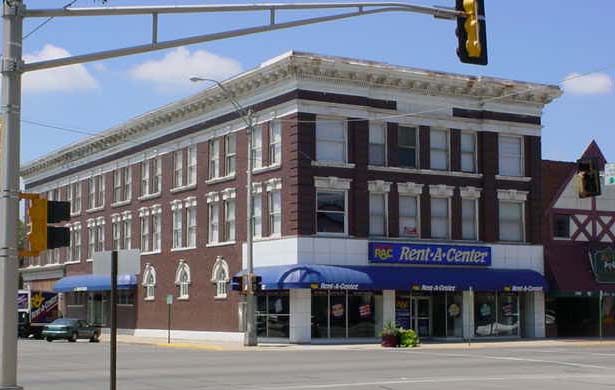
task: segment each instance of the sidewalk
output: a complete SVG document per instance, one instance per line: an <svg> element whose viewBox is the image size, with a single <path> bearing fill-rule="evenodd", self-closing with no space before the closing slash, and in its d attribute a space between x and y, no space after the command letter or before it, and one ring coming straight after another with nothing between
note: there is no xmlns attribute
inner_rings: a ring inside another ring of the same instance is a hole
<svg viewBox="0 0 615 390"><path fill-rule="evenodd" d="M172 339L169 345L166 339L158 338L148 338L129 335L117 335L118 344L128 344L149 345L155 347L215 351L279 351L340 350L371 350L384 349L378 344L301 344L272 344L262 343L255 347L245 347L241 343L199 340L192 340ZM606 339L602 340L594 339L537 339L504 341L482 340L469 342L450 342L428 341L421 344L417 349L426 350L469 349L474 349L534 347L577 347L600 346L615 346L615 339ZM101 341L109 342L109 334L102 334Z"/></svg>

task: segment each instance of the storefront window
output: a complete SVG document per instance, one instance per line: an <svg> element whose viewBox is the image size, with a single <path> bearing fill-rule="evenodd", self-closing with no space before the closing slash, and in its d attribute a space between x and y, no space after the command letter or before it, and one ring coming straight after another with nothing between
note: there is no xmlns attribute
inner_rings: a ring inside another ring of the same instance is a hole
<svg viewBox="0 0 615 390"><path fill-rule="evenodd" d="M346 338L346 293L344 292L335 291L330 293L330 338Z"/></svg>
<svg viewBox="0 0 615 390"><path fill-rule="evenodd" d="M448 337L463 337L463 319L462 315L463 307L463 300L462 293L451 293L447 294L446 313L447 330L446 331Z"/></svg>
<svg viewBox="0 0 615 390"><path fill-rule="evenodd" d="M519 335L519 306L518 295L513 293L475 293L475 335L479 337L492 336L515 336Z"/></svg>
<svg viewBox="0 0 615 390"><path fill-rule="evenodd" d="M375 314L374 295L368 292L364 293L360 292L352 293L349 292L348 299L348 337L374 337L375 333Z"/></svg>
<svg viewBox="0 0 615 390"><path fill-rule="evenodd" d="M377 306L382 304L381 296L377 296L373 292L341 291L324 291L312 291L312 339L327 338L369 338L376 337L376 324L377 312L382 310Z"/></svg>
<svg viewBox="0 0 615 390"><path fill-rule="evenodd" d="M289 297L288 292L275 292L265 295L259 295L257 298L257 335L260 337L285 338L289 338L289 321L290 317L289 302Z"/></svg>
<svg viewBox="0 0 615 390"><path fill-rule="evenodd" d="M329 308L328 299L329 299L327 291L312 291L312 312L311 329L312 338L316 339L329 337L328 332L328 306Z"/></svg>

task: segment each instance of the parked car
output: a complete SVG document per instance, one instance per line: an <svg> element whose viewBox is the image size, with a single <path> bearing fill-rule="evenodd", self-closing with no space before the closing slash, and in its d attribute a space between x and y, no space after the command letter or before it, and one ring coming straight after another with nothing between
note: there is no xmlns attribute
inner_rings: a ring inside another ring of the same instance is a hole
<svg viewBox="0 0 615 390"><path fill-rule="evenodd" d="M83 320L66 318L60 318L45 326L41 336L45 337L48 342L58 339L65 339L71 342L75 342L79 339L89 339L90 342L98 342L100 337L100 329Z"/></svg>

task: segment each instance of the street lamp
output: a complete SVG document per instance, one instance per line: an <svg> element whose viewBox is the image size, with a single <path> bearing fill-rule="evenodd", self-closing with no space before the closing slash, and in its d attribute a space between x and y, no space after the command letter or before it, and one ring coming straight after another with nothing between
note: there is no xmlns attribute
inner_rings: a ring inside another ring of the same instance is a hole
<svg viewBox="0 0 615 390"><path fill-rule="evenodd" d="M247 215L246 220L247 224L246 229L246 242L247 248L246 252L248 287L246 298L246 308L245 312L246 322L246 331L244 334L244 346L257 346L256 321L256 297L254 293L253 278L254 271L253 266L253 237L252 214L252 139L254 124L254 117L252 109L246 109L234 98L233 94L224 87L219 81L212 79L193 76L188 79L192 82L210 82L216 84L224 93L233 105L236 111L240 115L246 126L248 156L247 159L246 185L247 189L246 199Z"/></svg>

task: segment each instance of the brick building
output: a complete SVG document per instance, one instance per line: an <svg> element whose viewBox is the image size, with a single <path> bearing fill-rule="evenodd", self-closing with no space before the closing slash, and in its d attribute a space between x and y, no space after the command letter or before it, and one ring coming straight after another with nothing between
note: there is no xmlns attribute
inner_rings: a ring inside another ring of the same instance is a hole
<svg viewBox="0 0 615 390"><path fill-rule="evenodd" d="M238 339L238 294L229 291L229 279L244 268L246 204L245 172L248 153L253 158L254 262L265 289L258 299L259 337L304 342L376 337L383 324L390 320L415 329L424 337L544 337L544 292L542 231L541 116L543 107L562 93L556 86L434 72L353 59L289 52L223 83L243 106L252 108L258 120L252 151L247 150L245 125L224 91L215 86L24 165L21 172L28 191L46 193L51 198L72 200L71 246L29 261L22 271L30 286L59 280L54 289L65 292L66 313L105 323L107 292L89 276L94 251L134 248L141 249L141 273L123 276L124 326L144 335L162 335L166 326L166 294L175 295L173 326L177 336Z"/></svg>
<svg viewBox="0 0 615 390"><path fill-rule="evenodd" d="M606 185L602 178L602 194L596 197L581 199L578 194L577 183L577 164L573 162L551 161L543 161L545 204L544 232L545 260L545 268L550 287L546 303L549 335L566 337L575 336L599 336L602 323L602 335L615 336L615 185ZM606 160L597 144L593 140L580 158L596 158L599 164L599 169L603 171Z"/></svg>

